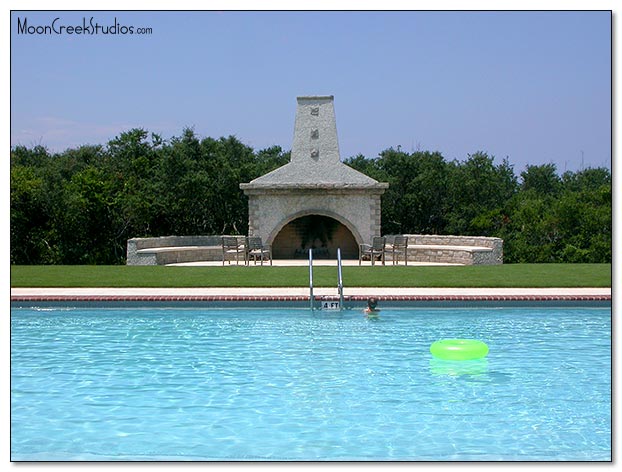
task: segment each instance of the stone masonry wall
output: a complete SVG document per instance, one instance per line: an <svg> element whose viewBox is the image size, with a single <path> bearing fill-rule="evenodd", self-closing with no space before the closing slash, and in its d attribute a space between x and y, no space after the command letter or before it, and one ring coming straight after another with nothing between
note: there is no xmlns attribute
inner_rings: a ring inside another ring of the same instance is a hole
<svg viewBox="0 0 622 472"><path fill-rule="evenodd" d="M132 238L127 241L127 250L126 265L157 265L158 261L155 253L139 253L138 251L151 248L188 247L194 246L201 247L216 247L221 248L222 244L222 236L218 235L200 235L196 236L170 236L142 238ZM221 250L217 251L212 251L215 255L214 260L220 260L221 254Z"/></svg>
<svg viewBox="0 0 622 472"><path fill-rule="evenodd" d="M408 252L408 260L415 262L449 263L471 265L495 265L503 263L503 240L499 238L475 236L433 235L407 234L409 247ZM395 235L386 235L388 244L391 244Z"/></svg>
<svg viewBox="0 0 622 472"><path fill-rule="evenodd" d="M345 225L352 232L357 244L370 243L373 236L379 236L381 231L380 222L381 213L380 204L380 195L369 191L353 192L341 192L337 190L316 190L302 189L294 193L286 194L268 191L260 192L247 192L249 199L249 235L260 236L266 244L271 244L278 233L289 222L300 217L313 214L331 217Z"/></svg>

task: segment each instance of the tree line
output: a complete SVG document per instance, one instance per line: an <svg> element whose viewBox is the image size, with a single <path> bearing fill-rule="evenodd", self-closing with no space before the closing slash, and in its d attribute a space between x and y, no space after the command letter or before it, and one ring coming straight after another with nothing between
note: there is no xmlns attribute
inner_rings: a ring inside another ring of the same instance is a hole
<svg viewBox="0 0 622 472"><path fill-rule="evenodd" d="M190 128L168 140L142 129L133 129L119 135L105 145L87 145L53 154L42 146L16 146L11 149L10 178L11 210L11 262L15 264L124 264L127 239L134 237L205 234L247 234L249 205L238 183L249 181L289 162L290 153L277 146L256 151L233 136L201 139ZM358 155L345 161L349 166L390 185L382 198L382 227L385 234L414 233L496 236L504 239L504 262L611 262L612 203L611 174L607 168L591 168L559 175L554 164L528 166L518 177L507 160L496 166L493 157L479 151L463 161L448 161L438 152L419 151L407 153L398 148L385 149L376 159Z"/></svg>
<svg viewBox="0 0 622 472"><path fill-rule="evenodd" d="M389 182L389 187L383 196L382 209L382 230L387 234L414 233L494 236L504 239L504 262L517 263L574 262L611 262L612 195L611 172L605 168L590 168L575 172L565 172L560 177L554 164L530 165L517 177L507 159L495 166L494 159L481 151L471 155L464 161L446 161L439 152L421 152L407 153L391 148L382 152L378 159L369 159L359 155L347 161L349 165L378 180Z"/></svg>

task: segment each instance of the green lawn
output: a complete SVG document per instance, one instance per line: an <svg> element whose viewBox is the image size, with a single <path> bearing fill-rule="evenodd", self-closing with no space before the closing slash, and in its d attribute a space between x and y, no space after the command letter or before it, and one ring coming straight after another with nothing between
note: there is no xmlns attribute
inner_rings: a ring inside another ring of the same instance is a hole
<svg viewBox="0 0 622 472"><path fill-rule="evenodd" d="M231 266L221 267L110 266L11 266L11 287L304 287L309 285L308 267ZM343 267L344 286L357 287L611 287L611 264L507 264L498 266L407 267L401 266L351 267ZM314 287L332 287L337 285L337 272L335 267L314 267Z"/></svg>

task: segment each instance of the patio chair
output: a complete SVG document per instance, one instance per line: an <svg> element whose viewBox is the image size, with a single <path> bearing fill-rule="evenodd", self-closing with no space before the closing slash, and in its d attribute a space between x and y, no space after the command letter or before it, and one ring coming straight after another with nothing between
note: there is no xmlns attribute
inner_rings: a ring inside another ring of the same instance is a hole
<svg viewBox="0 0 622 472"><path fill-rule="evenodd" d="M393 244L391 246L392 262L394 266L399 263L400 256L402 256L406 266L408 262L407 250L408 248L408 236L399 235L395 236Z"/></svg>
<svg viewBox="0 0 622 472"><path fill-rule="evenodd" d="M263 245L261 237L246 237L246 263L249 264L252 257L255 266L258 258L263 266L263 260L269 260L272 266L272 261L271 250L270 246L265 246Z"/></svg>
<svg viewBox="0 0 622 472"><path fill-rule="evenodd" d="M383 236L373 237L371 245L367 244L359 244L359 265L361 265L363 258L368 256L371 260L372 267L373 266L377 257L379 257L383 265L385 265L385 259L386 237Z"/></svg>
<svg viewBox="0 0 622 472"><path fill-rule="evenodd" d="M238 265L241 257L244 262L246 261L244 243L239 241L237 237L233 236L222 236L222 254L223 267L226 260L230 264L234 257Z"/></svg>

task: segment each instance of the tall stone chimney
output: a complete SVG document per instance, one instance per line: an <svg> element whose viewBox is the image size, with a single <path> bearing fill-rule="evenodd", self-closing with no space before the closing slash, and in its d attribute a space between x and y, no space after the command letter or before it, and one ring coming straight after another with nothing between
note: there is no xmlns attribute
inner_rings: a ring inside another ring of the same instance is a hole
<svg viewBox="0 0 622 472"><path fill-rule="evenodd" d="M321 216L335 220L343 226L351 236L348 240L336 241L335 245L348 244L350 254L358 244L371 242L371 238L381 234L380 221L381 213L380 198L389 184L379 182L342 163L340 157L336 125L333 96L303 96L297 98L297 104L291 158L289 163L248 183L241 183L240 187L249 198L249 235L260 236L266 244L279 243L272 248L275 257L288 251L279 251L278 245L284 244L285 235L277 239L277 235L288 225L298 219L312 215ZM295 247L298 242L294 241L290 246Z"/></svg>

